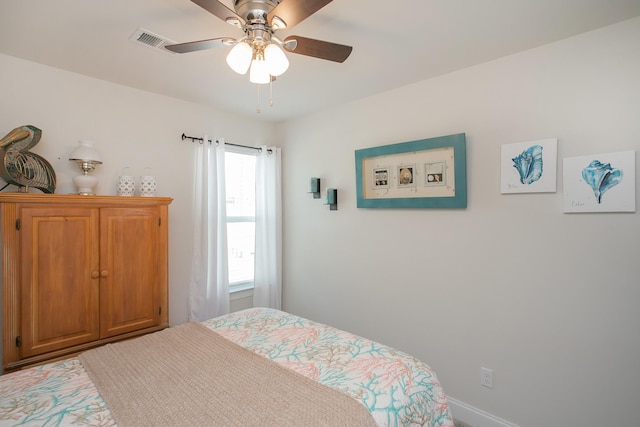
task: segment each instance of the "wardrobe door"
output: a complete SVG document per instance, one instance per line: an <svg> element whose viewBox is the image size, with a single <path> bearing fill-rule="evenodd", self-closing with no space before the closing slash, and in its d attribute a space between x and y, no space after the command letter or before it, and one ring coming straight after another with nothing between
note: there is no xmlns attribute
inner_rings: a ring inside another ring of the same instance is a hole
<svg viewBox="0 0 640 427"><path fill-rule="evenodd" d="M166 292L167 280L166 257L167 243L162 229L167 225L161 223L160 210L158 206L139 207L101 208L100 279L100 292L101 338L108 337L159 325L162 318L166 318L166 308L162 292Z"/></svg>
<svg viewBox="0 0 640 427"><path fill-rule="evenodd" d="M82 207L48 207L27 205L20 208L21 280L21 339L20 351L23 358L93 341L99 337L99 209Z"/></svg>

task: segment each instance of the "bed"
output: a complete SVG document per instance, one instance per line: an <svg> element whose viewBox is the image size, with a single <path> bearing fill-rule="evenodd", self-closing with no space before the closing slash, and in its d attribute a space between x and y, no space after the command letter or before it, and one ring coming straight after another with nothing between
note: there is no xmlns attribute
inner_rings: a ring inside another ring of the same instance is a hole
<svg viewBox="0 0 640 427"><path fill-rule="evenodd" d="M428 365L405 353L350 333L277 310L254 307L199 323L191 322L138 338L93 349L75 357L0 376L0 426L59 426L200 425L278 426L297 425L355 426L359 425L453 427L453 422L446 396L435 374Z"/></svg>

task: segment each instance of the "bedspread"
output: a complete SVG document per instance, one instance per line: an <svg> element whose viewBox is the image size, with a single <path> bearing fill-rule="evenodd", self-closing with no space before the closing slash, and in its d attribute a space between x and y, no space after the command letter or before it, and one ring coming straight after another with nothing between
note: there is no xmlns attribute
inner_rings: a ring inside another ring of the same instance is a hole
<svg viewBox="0 0 640 427"><path fill-rule="evenodd" d="M207 326L226 338L291 370L349 395L361 402L370 412L379 426L403 426L452 427L453 423L445 394L435 374L426 364L407 354L389 347L329 326L276 310L255 308L233 313L203 322ZM115 426L108 409L77 358L72 358L0 376L0 426Z"/></svg>

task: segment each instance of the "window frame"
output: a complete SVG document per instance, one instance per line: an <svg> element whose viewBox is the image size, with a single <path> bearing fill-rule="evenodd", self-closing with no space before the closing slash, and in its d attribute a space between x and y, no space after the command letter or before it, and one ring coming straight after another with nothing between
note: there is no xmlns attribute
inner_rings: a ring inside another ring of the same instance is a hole
<svg viewBox="0 0 640 427"><path fill-rule="evenodd" d="M253 279L234 282L229 281L229 293L232 294L244 293L248 291L252 291L254 289L255 279L255 269ZM226 165L226 157L227 153L232 153L257 157L258 153L256 149L245 147L227 145L225 148L225 194L226 192L227 179L226 172L227 172ZM229 223L253 223L255 228L256 217L254 212L254 216L229 216L226 212L226 204L225 206L225 224L227 227ZM227 239L227 251L229 251L228 237ZM255 233L254 235L254 250L255 248Z"/></svg>

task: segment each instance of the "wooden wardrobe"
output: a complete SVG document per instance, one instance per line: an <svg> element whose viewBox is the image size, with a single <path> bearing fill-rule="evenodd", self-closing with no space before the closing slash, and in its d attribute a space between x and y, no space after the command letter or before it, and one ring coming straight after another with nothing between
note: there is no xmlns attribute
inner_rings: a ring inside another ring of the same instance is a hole
<svg viewBox="0 0 640 427"><path fill-rule="evenodd" d="M168 207L173 199L158 197L135 197L55 195L20 193L0 194L2 309L2 372L8 372L48 361L69 357L92 347L160 330L168 326Z"/></svg>

